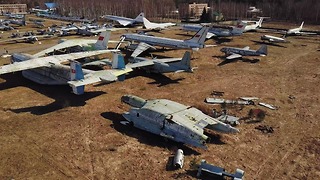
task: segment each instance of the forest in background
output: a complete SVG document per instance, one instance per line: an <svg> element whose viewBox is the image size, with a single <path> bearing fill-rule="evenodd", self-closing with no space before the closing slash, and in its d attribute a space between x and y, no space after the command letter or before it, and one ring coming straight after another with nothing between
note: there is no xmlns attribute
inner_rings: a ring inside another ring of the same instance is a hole
<svg viewBox="0 0 320 180"><path fill-rule="evenodd" d="M63 15L77 16L91 18L97 18L102 15L109 14L130 17L136 17L142 10L148 18L158 17L181 18L181 14L186 14L187 8L179 8L181 5L195 2L198 3L208 3L212 11L220 11L226 19L235 19L248 18L250 17L247 12L248 6L255 6L263 11L262 16L269 16L274 20L296 22L306 21L307 23L320 24L320 0L287 0L283 1L279 0L133 0L73 0L0 0L0 3L24 3L28 5L28 9L40 5L38 6L44 8L44 2L56 2L58 5L58 11ZM173 14L176 9L179 9L179 14Z"/></svg>

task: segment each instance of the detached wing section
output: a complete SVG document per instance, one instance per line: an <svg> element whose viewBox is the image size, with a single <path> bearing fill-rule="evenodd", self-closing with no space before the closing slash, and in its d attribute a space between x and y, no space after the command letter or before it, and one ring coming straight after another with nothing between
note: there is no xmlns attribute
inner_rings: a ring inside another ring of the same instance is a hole
<svg viewBox="0 0 320 180"><path fill-rule="evenodd" d="M83 58L97 55L111 52L111 50L101 50L99 51L83 52L66 54L64 55L58 55L45 57L37 58L32 59L20 62L16 62L12 64L0 67L0 74L4 74L12 72L14 72L31 69L42 67L49 67L50 65L64 63L62 62L67 62L70 60L80 59Z"/></svg>

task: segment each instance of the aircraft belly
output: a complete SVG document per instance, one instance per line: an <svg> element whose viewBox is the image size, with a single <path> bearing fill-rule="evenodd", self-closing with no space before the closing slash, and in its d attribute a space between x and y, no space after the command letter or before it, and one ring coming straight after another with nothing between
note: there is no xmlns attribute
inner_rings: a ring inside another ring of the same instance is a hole
<svg viewBox="0 0 320 180"><path fill-rule="evenodd" d="M56 77L53 75L48 74L44 73L47 72L42 68L38 68L36 69L30 70L26 70L22 71L22 75L26 78L30 80L40 84L51 85L66 85L67 83L66 79L60 77Z"/></svg>

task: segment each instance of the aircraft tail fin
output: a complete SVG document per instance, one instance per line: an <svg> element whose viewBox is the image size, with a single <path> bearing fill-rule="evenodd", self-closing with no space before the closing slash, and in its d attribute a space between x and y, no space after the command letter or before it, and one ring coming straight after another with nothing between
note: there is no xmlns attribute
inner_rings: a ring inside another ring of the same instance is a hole
<svg viewBox="0 0 320 180"><path fill-rule="evenodd" d="M72 60L70 60L70 79L71 81L76 80L80 80L84 79L84 74L82 70L81 64L79 62ZM73 92L75 94L79 95L84 93L84 85L80 85L82 86L72 86Z"/></svg>
<svg viewBox="0 0 320 180"><path fill-rule="evenodd" d="M304 23L304 21L303 21L300 26L299 29L302 30Z"/></svg>
<svg viewBox="0 0 320 180"><path fill-rule="evenodd" d="M142 11L134 20L138 22L143 22L144 14Z"/></svg>
<svg viewBox="0 0 320 180"><path fill-rule="evenodd" d="M265 45L263 45L256 51L259 53L263 55L267 55L268 54L267 49L267 45L263 44Z"/></svg>
<svg viewBox="0 0 320 180"><path fill-rule="evenodd" d="M233 35L241 35L243 32L245 28L247 23L245 23L241 21L239 22L238 23L236 27L233 27L232 31L231 31Z"/></svg>
<svg viewBox="0 0 320 180"><path fill-rule="evenodd" d="M112 66L113 69L125 69L125 63L124 58L121 54L117 53L113 53L113 57ZM118 79L119 81L123 81L125 80L125 76L124 74L119 76L118 75Z"/></svg>
<svg viewBox="0 0 320 180"><path fill-rule="evenodd" d="M149 20L144 17L143 18L143 24L146 29L152 29L153 28L152 24Z"/></svg>
<svg viewBox="0 0 320 180"><path fill-rule="evenodd" d="M209 29L209 27L205 26L203 27L190 39L186 40L187 41L200 44L204 45L205 40Z"/></svg>
<svg viewBox="0 0 320 180"><path fill-rule="evenodd" d="M264 17L260 17L260 18L257 24L259 28L260 27L262 26L262 24Z"/></svg>
<svg viewBox="0 0 320 180"><path fill-rule="evenodd" d="M191 59L191 55L189 51L186 51L184 54L184 55L180 63L185 67L185 71L190 72L192 72L191 63L190 64Z"/></svg>
<svg viewBox="0 0 320 180"><path fill-rule="evenodd" d="M107 48L108 42L110 38L111 31L107 30L108 31L101 32L101 33L98 38L96 43L95 44L96 49L100 50L104 50L108 48L108 46Z"/></svg>

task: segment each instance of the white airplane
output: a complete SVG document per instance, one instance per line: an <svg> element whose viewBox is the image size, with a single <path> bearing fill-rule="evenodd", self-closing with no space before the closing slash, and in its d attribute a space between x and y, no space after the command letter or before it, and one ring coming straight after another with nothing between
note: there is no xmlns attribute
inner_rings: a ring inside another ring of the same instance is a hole
<svg viewBox="0 0 320 180"><path fill-rule="evenodd" d="M258 13L262 12L261 9L259 9L253 6L250 6L247 11L249 13Z"/></svg>
<svg viewBox="0 0 320 180"><path fill-rule="evenodd" d="M168 28L166 27L174 26L177 24L173 23L155 23L151 22L147 19L144 16L143 18L143 24L146 29L151 30L160 30Z"/></svg>
<svg viewBox="0 0 320 180"><path fill-rule="evenodd" d="M304 21L303 21L300 26L301 27L290 29L286 32L286 35L300 35L303 33L301 31L303 27L304 23Z"/></svg>
<svg viewBox="0 0 320 180"><path fill-rule="evenodd" d="M105 31L101 33L97 40L91 39L72 39L64 41L56 45L44 50L37 53L32 56L37 57L41 57L49 54L53 54L60 51L67 49L68 49L69 52L77 52L81 51L98 50L103 50L107 49L107 45L110 37L110 31Z"/></svg>
<svg viewBox="0 0 320 180"><path fill-rule="evenodd" d="M302 22L300 26L300 27L287 30L285 35L287 36L292 35L315 35L318 33L306 32L301 32L302 28L303 28L304 22Z"/></svg>
<svg viewBox="0 0 320 180"><path fill-rule="evenodd" d="M123 26L125 26L132 25L136 23L143 23L144 12L143 14L143 12L139 14L135 19L124 17L119 16L107 15L101 16L101 18L105 18L111 20L116 21Z"/></svg>
<svg viewBox="0 0 320 180"><path fill-rule="evenodd" d="M228 60L239 58L241 58L243 56L266 56L267 54L267 47L266 45L262 45L258 50L250 50L249 46L244 47L244 48L226 47L223 48L219 51L226 53L224 54L229 55L225 58Z"/></svg>
<svg viewBox="0 0 320 180"><path fill-rule="evenodd" d="M174 39L168 38L151 36L138 34L125 34L121 36L120 42L117 47L125 40L128 41L143 42L147 44L152 46L156 46L167 47L177 49L190 49L197 50L205 47L205 44L204 44L209 27L204 26L204 27L199 30L191 39L183 40Z"/></svg>
<svg viewBox="0 0 320 180"><path fill-rule="evenodd" d="M74 61L72 60L79 59L111 52L117 52L114 50L100 50L98 51L82 52L66 54L62 55L55 55L46 57L42 57L38 58L31 55L18 53L11 55L13 64L6 65L0 67L0 75L13 72L22 71L22 75L26 78L40 84L53 85L61 85L68 84L72 87L75 94L84 94L84 85L90 84L96 82L109 82L117 80L117 76L118 77L133 70L129 68L125 68L123 58L119 59L115 58L114 64L113 68L117 68L118 69L95 71L82 69L80 63ZM69 62L67 61L71 61L71 66L64 65L60 63ZM117 53L114 57L118 57Z"/></svg>
<svg viewBox="0 0 320 180"><path fill-rule="evenodd" d="M248 24L245 26L244 32L253 31L254 31L261 27L264 17L260 17L259 20L260 21L241 21Z"/></svg>
<svg viewBox="0 0 320 180"><path fill-rule="evenodd" d="M263 35L262 37L261 35L261 40L263 41L267 41L271 43L283 43L290 42L285 39L285 35L281 38L282 37L277 37L269 35Z"/></svg>

